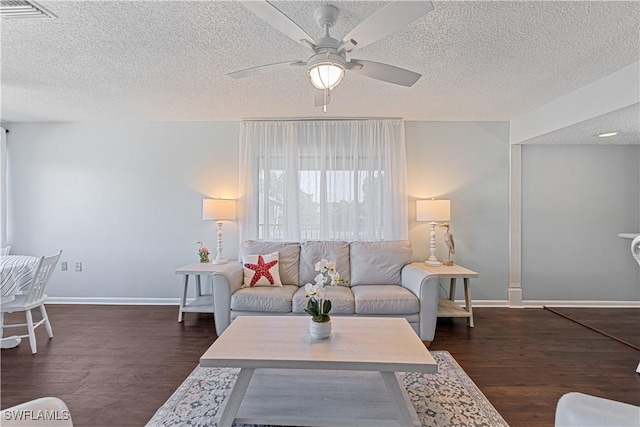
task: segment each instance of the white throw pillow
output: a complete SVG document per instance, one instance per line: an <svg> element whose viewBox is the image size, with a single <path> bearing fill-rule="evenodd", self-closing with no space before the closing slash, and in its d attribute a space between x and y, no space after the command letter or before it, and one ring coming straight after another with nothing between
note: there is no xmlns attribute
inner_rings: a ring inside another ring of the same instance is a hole
<svg viewBox="0 0 640 427"><path fill-rule="evenodd" d="M244 281L242 287L273 286L283 287L279 272L279 255L277 251L270 254L260 255L246 255L242 256L242 260L244 273Z"/></svg>

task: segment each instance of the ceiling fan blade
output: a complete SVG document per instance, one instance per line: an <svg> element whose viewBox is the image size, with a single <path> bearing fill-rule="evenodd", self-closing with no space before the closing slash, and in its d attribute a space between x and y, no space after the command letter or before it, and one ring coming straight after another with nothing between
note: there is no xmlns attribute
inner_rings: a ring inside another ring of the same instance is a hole
<svg viewBox="0 0 640 427"><path fill-rule="evenodd" d="M291 66L306 66L306 62L302 61L287 61L278 63L264 65L251 68L230 73L228 73L228 76L238 79L264 74L281 69L285 69Z"/></svg>
<svg viewBox="0 0 640 427"><path fill-rule="evenodd" d="M419 0L408 1L398 0L392 2L367 18L344 37L343 41L354 40L356 44L348 49L347 52L355 51L390 34L403 28L409 24L433 10L433 6L431 1Z"/></svg>
<svg viewBox="0 0 640 427"><path fill-rule="evenodd" d="M314 106L317 107L322 107L328 105L329 105L331 98L331 91L328 90L314 89ZM325 97L326 94L326 99Z"/></svg>
<svg viewBox="0 0 640 427"><path fill-rule="evenodd" d="M421 75L417 73L401 68L386 64L370 61L357 59L353 59L347 63L346 67L349 71L379 80L403 86L410 87L420 79Z"/></svg>
<svg viewBox="0 0 640 427"><path fill-rule="evenodd" d="M240 1L239 3L247 9L252 12L271 26L284 34L296 42L305 45L312 49L315 44L313 39L293 21L274 6L264 0L258 1Z"/></svg>

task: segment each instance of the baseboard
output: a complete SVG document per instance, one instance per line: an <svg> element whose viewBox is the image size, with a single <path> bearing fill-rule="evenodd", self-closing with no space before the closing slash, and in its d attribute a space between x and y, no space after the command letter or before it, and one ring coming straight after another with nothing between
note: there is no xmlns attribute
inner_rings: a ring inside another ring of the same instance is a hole
<svg viewBox="0 0 640 427"><path fill-rule="evenodd" d="M549 307L562 308L562 307L569 308L573 307L576 308L640 308L640 301L560 301L556 300L546 301L537 301L534 300L530 301L525 301L525 307L535 307L539 308L545 306Z"/></svg>
<svg viewBox="0 0 640 427"><path fill-rule="evenodd" d="M179 305L180 298L152 298L98 297L49 297L46 304L80 304L103 305ZM528 301L523 301L523 305L516 308L543 308L544 306L553 307L596 308L640 308L640 301L572 301L550 300L532 300ZM473 307L510 307L508 300L472 300ZM455 300L457 304L464 306L465 300Z"/></svg>
<svg viewBox="0 0 640 427"><path fill-rule="evenodd" d="M518 283L517 285L519 286L510 287L508 291L509 307L516 308L522 308L523 306L522 295L522 290Z"/></svg>
<svg viewBox="0 0 640 427"><path fill-rule="evenodd" d="M542 308L545 306L550 307L596 308L640 308L640 301L573 301L551 300L538 300L522 301L522 305L516 306L510 306L508 301L504 300L472 300L472 307L500 307L523 308ZM462 299L454 301L459 305L464 306L466 302Z"/></svg>
<svg viewBox="0 0 640 427"><path fill-rule="evenodd" d="M472 307L509 307L508 301L504 300L472 300ZM465 299L455 301L457 305L464 306L465 304Z"/></svg>
<svg viewBox="0 0 640 427"><path fill-rule="evenodd" d="M79 304L102 305L179 305L180 301L180 298L141 298L95 297L47 297L47 304Z"/></svg>

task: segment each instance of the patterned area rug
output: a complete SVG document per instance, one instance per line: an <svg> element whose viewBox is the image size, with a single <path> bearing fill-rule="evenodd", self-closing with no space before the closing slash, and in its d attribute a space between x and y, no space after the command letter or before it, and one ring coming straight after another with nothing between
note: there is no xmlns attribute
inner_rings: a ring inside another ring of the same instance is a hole
<svg viewBox="0 0 640 427"><path fill-rule="evenodd" d="M459 426L477 426L498 427L509 426L449 353L444 351L435 351L431 353L438 364L438 374L416 373L402 373L402 379L422 425L432 427ZM215 426L214 419L219 407L235 381L239 369L225 368L205 368L197 367L149 421L146 427L171 426Z"/></svg>

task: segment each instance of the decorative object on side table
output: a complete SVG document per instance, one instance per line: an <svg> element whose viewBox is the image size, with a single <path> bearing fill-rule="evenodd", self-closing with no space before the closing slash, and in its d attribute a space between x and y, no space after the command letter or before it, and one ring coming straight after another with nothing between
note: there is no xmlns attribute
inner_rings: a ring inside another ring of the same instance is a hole
<svg viewBox="0 0 640 427"><path fill-rule="evenodd" d="M435 241L436 234L435 229L438 221L450 221L450 200L439 200L432 199L428 200L416 200L416 221L428 221L430 226L430 256L425 262L426 265L431 266L439 266L443 264L436 258L435 253L436 246Z"/></svg>
<svg viewBox="0 0 640 427"><path fill-rule="evenodd" d="M219 199L203 199L203 220L215 220L218 228L217 239L217 257L211 262L214 264L223 264L228 261L222 257L222 221L230 221L236 219L236 201L232 199Z"/></svg>
<svg viewBox="0 0 640 427"><path fill-rule="evenodd" d="M444 227L445 229L444 236L444 240L448 248L448 255L447 260L442 261L443 265L448 266L453 266L454 262L451 259L451 255L455 253L455 244L453 234L449 232L450 227L448 223L444 223L437 225L440 227Z"/></svg>
<svg viewBox="0 0 640 427"><path fill-rule="evenodd" d="M305 290L306 295L309 299L307 307L304 311L312 316L310 321L309 330L312 337L316 339L325 339L329 337L331 332L331 319L329 315L332 306L330 300L324 298L325 293L324 288L327 285L335 286L339 283L346 283L346 280L340 278L333 261L322 260L315 264L315 270L320 272L314 279L316 284L306 283Z"/></svg>
<svg viewBox="0 0 640 427"><path fill-rule="evenodd" d="M200 258L200 262L203 263L208 263L210 262L209 257L210 252L209 252L208 248L205 247L201 241L195 242L201 246L198 250L198 254Z"/></svg>

